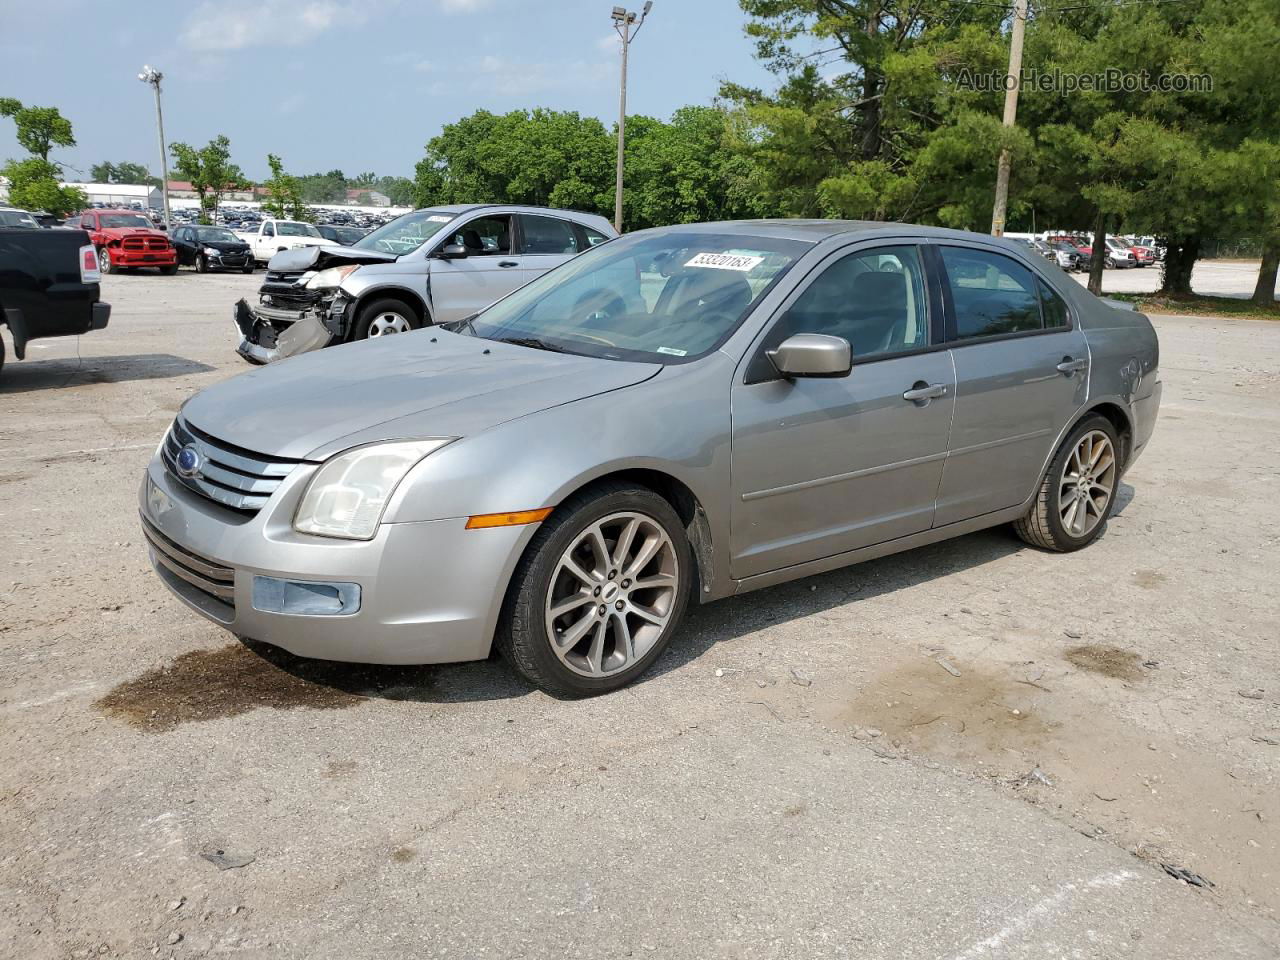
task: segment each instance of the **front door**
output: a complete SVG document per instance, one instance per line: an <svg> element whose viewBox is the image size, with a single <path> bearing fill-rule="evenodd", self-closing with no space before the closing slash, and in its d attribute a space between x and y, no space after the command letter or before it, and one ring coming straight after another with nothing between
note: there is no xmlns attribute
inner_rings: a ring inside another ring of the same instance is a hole
<svg viewBox="0 0 1280 960"><path fill-rule="evenodd" d="M512 253L512 215L491 215L472 219L456 227L450 225L451 235L441 241L442 245L459 244L467 248L467 257L458 259L432 258L430 267L429 284L433 322L443 323L464 318L484 308L522 285L525 279L521 257Z"/></svg>
<svg viewBox="0 0 1280 960"><path fill-rule="evenodd" d="M969 247L938 245L945 298L949 300L947 324L957 378L955 413L949 452L940 486L935 524L939 526L1020 504L1035 490L1055 440L1087 398L1089 358L1084 336L1073 322L1064 299L1028 267L1001 253Z"/></svg>
<svg viewBox="0 0 1280 960"><path fill-rule="evenodd" d="M930 300L919 247L907 243L834 254L776 319L732 388L732 577L739 579L924 531L931 527L954 403L954 374L949 351L936 349L942 325L929 322L939 309ZM787 337L800 331L833 335L850 341L854 358L852 373L841 379L778 378L765 354Z"/></svg>

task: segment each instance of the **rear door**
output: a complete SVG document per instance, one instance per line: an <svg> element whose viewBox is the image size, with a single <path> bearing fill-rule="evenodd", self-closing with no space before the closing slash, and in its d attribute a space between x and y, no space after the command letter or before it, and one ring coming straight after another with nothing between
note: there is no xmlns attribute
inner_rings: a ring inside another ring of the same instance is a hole
<svg viewBox="0 0 1280 960"><path fill-rule="evenodd" d="M469 316L523 285L525 279L521 257L513 252L513 216L509 214L492 214L449 225L449 235L438 241L435 250L444 245L459 244L467 248L467 257L459 259L431 258L429 286L433 321L443 323Z"/></svg>
<svg viewBox="0 0 1280 960"><path fill-rule="evenodd" d="M1043 277L1019 260L988 248L941 243L934 247L946 308L947 335L956 372L956 398L949 452L941 478L935 524L939 526L1017 505L1033 493L1056 438L1087 399L1089 359L1086 342L1063 297Z"/></svg>
<svg viewBox="0 0 1280 960"><path fill-rule="evenodd" d="M556 217L544 215L521 214L518 219L520 223L520 249L525 282L530 281L577 255L583 249L582 236L572 222Z"/></svg>

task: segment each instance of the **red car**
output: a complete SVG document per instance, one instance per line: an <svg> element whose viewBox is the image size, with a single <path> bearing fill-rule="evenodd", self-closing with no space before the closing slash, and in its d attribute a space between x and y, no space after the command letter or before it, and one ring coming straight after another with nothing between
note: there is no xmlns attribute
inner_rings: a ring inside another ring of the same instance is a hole
<svg viewBox="0 0 1280 960"><path fill-rule="evenodd" d="M78 227L88 232L96 250L100 269L103 274L112 273L126 268L155 267L163 274L174 275L178 268L177 253L164 232L155 228L145 214L127 210L89 210L66 222L65 226Z"/></svg>
<svg viewBox="0 0 1280 960"><path fill-rule="evenodd" d="M1155 252L1152 248L1145 246L1135 245L1130 247L1137 260L1137 265L1141 267L1156 263L1157 258Z"/></svg>

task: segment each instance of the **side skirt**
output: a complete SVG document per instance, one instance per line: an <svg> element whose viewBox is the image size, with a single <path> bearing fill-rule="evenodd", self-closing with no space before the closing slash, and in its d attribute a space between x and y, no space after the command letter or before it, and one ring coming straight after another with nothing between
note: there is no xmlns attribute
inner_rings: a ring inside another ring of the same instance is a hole
<svg viewBox="0 0 1280 960"><path fill-rule="evenodd" d="M1029 500L1016 506L870 546L760 574L737 581L731 595L739 595L754 590L810 576L938 542L958 536L1015 521L1026 514L1031 504Z"/></svg>

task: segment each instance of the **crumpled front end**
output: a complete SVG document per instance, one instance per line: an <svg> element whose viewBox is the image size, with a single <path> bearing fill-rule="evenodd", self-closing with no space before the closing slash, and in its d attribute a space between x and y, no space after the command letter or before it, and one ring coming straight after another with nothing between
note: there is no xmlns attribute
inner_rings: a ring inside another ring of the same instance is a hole
<svg viewBox="0 0 1280 960"><path fill-rule="evenodd" d="M269 269L264 283L260 289L258 306L252 308L243 298L235 304L233 319L242 339L236 351L251 363L264 364L325 347L342 339L346 332L345 314L350 302L340 289L310 289L307 285L315 271Z"/></svg>

